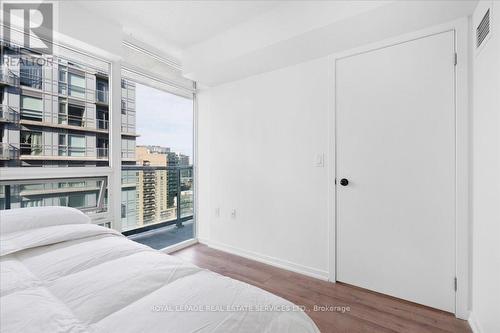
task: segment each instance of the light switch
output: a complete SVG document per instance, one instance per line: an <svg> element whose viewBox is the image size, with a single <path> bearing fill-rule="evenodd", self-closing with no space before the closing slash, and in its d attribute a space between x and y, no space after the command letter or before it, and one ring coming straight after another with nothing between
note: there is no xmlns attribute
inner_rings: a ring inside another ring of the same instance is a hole
<svg viewBox="0 0 500 333"><path fill-rule="evenodd" d="M317 153L315 160L315 166L318 167L324 167L324 154L322 153L318 154Z"/></svg>

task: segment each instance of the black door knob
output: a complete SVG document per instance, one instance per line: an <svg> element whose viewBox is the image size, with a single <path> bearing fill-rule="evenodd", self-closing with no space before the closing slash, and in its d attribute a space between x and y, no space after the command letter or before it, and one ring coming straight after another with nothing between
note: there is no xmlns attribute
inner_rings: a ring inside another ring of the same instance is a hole
<svg viewBox="0 0 500 333"><path fill-rule="evenodd" d="M340 181L340 185L345 186L347 186L349 182L348 179L344 178L343 177Z"/></svg>

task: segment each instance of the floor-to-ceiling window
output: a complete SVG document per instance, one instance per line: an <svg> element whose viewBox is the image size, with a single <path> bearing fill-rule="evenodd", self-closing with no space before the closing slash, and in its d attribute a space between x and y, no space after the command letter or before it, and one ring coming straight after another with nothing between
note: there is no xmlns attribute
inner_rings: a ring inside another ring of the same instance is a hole
<svg viewBox="0 0 500 333"><path fill-rule="evenodd" d="M177 95L151 81L146 84L139 79L129 79L125 77L122 81L122 99L121 103L122 127L122 196L121 209L122 231L132 239L158 249L164 248L190 239L194 237L193 137L194 126L193 97Z"/></svg>
<svg viewBox="0 0 500 333"><path fill-rule="evenodd" d="M58 205L74 207L90 215L94 223L114 228L135 240L158 249L168 247L195 237L194 178L193 165L194 83L175 73L178 84L142 73L131 74L125 68L121 82L109 80L112 65L119 65L69 47L58 46L58 54L33 54L27 49L10 45L3 48L3 59L9 59L8 72L13 78L0 87L1 116L0 129L1 138L0 163L0 209ZM122 165L121 187L108 185L115 181L115 170ZM36 62L25 61L22 66L11 65L21 56L25 59L36 58ZM110 154L109 146L117 150L120 154ZM130 57L128 62L136 62L138 57ZM136 67L145 68L139 61Z"/></svg>

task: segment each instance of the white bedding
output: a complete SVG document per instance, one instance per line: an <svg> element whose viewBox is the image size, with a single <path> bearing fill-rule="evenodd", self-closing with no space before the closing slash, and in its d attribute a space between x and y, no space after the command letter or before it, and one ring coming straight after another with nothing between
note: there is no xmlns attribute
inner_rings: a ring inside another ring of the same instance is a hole
<svg viewBox="0 0 500 333"><path fill-rule="evenodd" d="M131 241L112 230L90 224L75 224L49 226L1 234L0 245L0 332L193 332L319 332L312 320L290 302L250 285L199 268L176 258Z"/></svg>

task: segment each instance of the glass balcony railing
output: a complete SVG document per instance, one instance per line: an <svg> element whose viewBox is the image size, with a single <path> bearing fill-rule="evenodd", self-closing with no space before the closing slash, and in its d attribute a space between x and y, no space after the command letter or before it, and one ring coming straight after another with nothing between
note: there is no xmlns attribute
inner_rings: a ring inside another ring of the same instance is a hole
<svg viewBox="0 0 500 333"><path fill-rule="evenodd" d="M107 159L109 156L109 149L104 147L98 147L96 148L97 158Z"/></svg>
<svg viewBox="0 0 500 333"><path fill-rule="evenodd" d="M93 123L93 121L89 118L80 116L64 114L58 114L58 123L64 125L74 126L79 127L92 127Z"/></svg>
<svg viewBox="0 0 500 333"><path fill-rule="evenodd" d="M96 119L97 127L99 129L108 130L109 128L109 121L105 119Z"/></svg>
<svg viewBox="0 0 500 333"><path fill-rule="evenodd" d="M19 76L14 74L12 71L8 70L9 69L0 68L0 84L7 85L15 86L19 86L20 82Z"/></svg>
<svg viewBox="0 0 500 333"><path fill-rule="evenodd" d="M107 177L101 177L65 178L58 179L18 180L0 181L0 210L28 207L49 206L66 206L76 208L93 217L94 215L107 212Z"/></svg>
<svg viewBox="0 0 500 333"><path fill-rule="evenodd" d="M133 124L121 124L121 132L127 134L131 135L135 135L135 125Z"/></svg>
<svg viewBox="0 0 500 333"><path fill-rule="evenodd" d="M95 93L96 101L97 103L108 104L109 102L109 91L105 90L96 90L96 95Z"/></svg>
<svg viewBox="0 0 500 333"><path fill-rule="evenodd" d="M18 123L20 118L20 114L18 108L2 104L1 106L0 104L0 121L7 122Z"/></svg>
<svg viewBox="0 0 500 333"><path fill-rule="evenodd" d="M172 225L183 227L184 223L193 219L194 210L193 197L193 166L166 167L156 166L123 166L122 171L122 229L126 235L136 234L144 231Z"/></svg>
<svg viewBox="0 0 500 333"><path fill-rule="evenodd" d="M78 116L74 115L62 114L58 114L58 123L62 125L66 125L86 128L93 129L98 128L96 129L109 130L109 121L104 119L94 119L90 117Z"/></svg>
<svg viewBox="0 0 500 333"><path fill-rule="evenodd" d="M136 154L135 148L131 149L122 148L121 155L122 159L127 160L134 160L135 162L135 156L136 158L135 152Z"/></svg>
<svg viewBox="0 0 500 333"><path fill-rule="evenodd" d="M18 149L10 144L6 143L0 142L0 160L7 160L16 159L18 156Z"/></svg>
<svg viewBox="0 0 500 333"><path fill-rule="evenodd" d="M31 73L29 68L26 72L22 70L21 71L19 79L20 85L33 88L36 89L42 89L44 81L41 71L42 70L38 71L34 70ZM48 83L50 82L45 81Z"/></svg>
<svg viewBox="0 0 500 333"><path fill-rule="evenodd" d="M45 145L33 143L21 143L19 151L21 159L26 159L31 156L48 157L66 157L71 158L76 157L96 159L108 159L109 155L109 149L105 147L85 147L62 145Z"/></svg>
<svg viewBox="0 0 500 333"><path fill-rule="evenodd" d="M108 148L102 147L93 148L91 147L79 147L71 146L59 145L58 150L58 156L81 157L95 157L99 159L108 159Z"/></svg>
<svg viewBox="0 0 500 333"><path fill-rule="evenodd" d="M79 99L93 98L95 98L91 95L95 94L95 90L91 89L87 89L87 88L79 85L73 84L68 84L67 82L61 81L57 81L58 83L58 90L59 94L65 97L71 97ZM91 96L93 97L85 97L87 96Z"/></svg>
<svg viewBox="0 0 500 333"><path fill-rule="evenodd" d="M40 144L32 143L21 143L20 146L20 155L38 156L42 156L43 154L44 146Z"/></svg>

